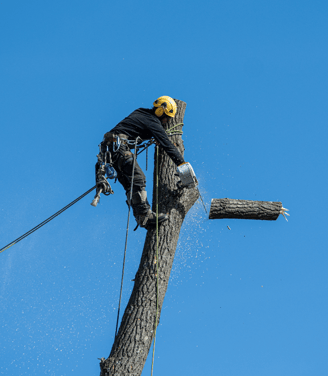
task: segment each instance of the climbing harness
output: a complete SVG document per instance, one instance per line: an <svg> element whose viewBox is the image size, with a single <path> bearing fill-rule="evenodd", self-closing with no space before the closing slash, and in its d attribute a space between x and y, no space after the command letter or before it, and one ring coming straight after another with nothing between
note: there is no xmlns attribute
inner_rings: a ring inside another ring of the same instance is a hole
<svg viewBox="0 0 328 376"><path fill-rule="evenodd" d="M96 188L96 185L95 185L87 191L73 201L57 212L36 226L18 238L8 244L4 247L0 249L0 253L4 251L14 245L28 236L43 226L62 213L70 207L76 203Z"/></svg>
<svg viewBox="0 0 328 376"><path fill-rule="evenodd" d="M99 154L97 155L98 161L96 165L96 173L97 191L94 199L91 204L92 206L96 207L99 202L101 193L105 195L115 194L107 180L108 179L115 179L115 184L117 179L118 174L113 165L112 154L109 145L110 142L114 154L115 153L118 152L121 146L122 145L127 144L131 149L135 148L137 152L137 143L141 140L140 137L137 137L137 142L128 139L126 135L122 134L116 134L109 132L105 134L104 140L99 146Z"/></svg>

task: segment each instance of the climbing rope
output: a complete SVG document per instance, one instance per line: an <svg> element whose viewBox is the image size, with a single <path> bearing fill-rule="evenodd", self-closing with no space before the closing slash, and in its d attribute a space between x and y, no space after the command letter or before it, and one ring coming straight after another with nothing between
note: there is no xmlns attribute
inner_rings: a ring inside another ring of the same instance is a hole
<svg viewBox="0 0 328 376"><path fill-rule="evenodd" d="M158 267L159 262L158 247L159 249L158 219L158 174L159 174L158 170L159 148L157 145L156 150L156 203L156 257L155 261L156 265L156 315L154 333L154 339L153 350L152 359L151 376L153 375L154 358L155 352L156 337L158 321L158 313L159 291L159 265Z"/></svg>
<svg viewBox="0 0 328 376"><path fill-rule="evenodd" d="M166 133L170 136L178 134L182 135L183 133L183 131L181 130L175 130L173 129L180 125L183 125L183 123L179 123L177 124L176 125L172 127L167 130L166 129Z"/></svg>
<svg viewBox="0 0 328 376"><path fill-rule="evenodd" d="M115 339L118 331L118 327L120 312L122 293L123 285L124 273L126 256L127 246L129 227L130 216L132 197L133 185L134 179L135 165L137 153L136 154L137 148L137 141L139 137L137 137L135 141L135 149L133 161L132 175L130 191L130 196L128 202L128 215L126 233L123 261L121 284L119 302L118 306L117 319L115 333Z"/></svg>
<svg viewBox="0 0 328 376"><path fill-rule="evenodd" d="M4 251L14 245L28 236L43 226L62 213L70 207L76 203L96 188L96 186L94 186L87 191L69 204L48 218L27 232L4 247L0 249L0 253Z"/></svg>
<svg viewBox="0 0 328 376"><path fill-rule="evenodd" d="M159 148L160 147L156 146L156 256L155 260L156 266L156 313L154 333L154 338L152 358L151 376L153 376L154 362L155 352L156 338L158 322L159 306L159 235L158 214L159 210L158 209L158 204L159 200L158 197L159 175L159 166L158 168L159 160ZM183 130L172 130L180 125L183 125L183 123L179 123L174 126L170 128L166 131L168 135L183 134Z"/></svg>

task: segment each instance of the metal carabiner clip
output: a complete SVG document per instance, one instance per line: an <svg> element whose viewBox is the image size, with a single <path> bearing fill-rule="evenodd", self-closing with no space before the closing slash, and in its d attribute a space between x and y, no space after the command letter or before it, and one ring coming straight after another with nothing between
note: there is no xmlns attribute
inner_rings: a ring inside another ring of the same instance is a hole
<svg viewBox="0 0 328 376"><path fill-rule="evenodd" d="M116 152L119 150L121 144L120 139L120 138L118 135L115 142L113 142L113 151Z"/></svg>

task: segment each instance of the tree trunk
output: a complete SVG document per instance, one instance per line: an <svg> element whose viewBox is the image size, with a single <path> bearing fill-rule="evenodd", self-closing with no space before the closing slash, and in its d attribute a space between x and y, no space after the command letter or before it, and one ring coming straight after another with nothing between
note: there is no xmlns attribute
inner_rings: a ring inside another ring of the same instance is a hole
<svg viewBox="0 0 328 376"><path fill-rule="evenodd" d="M282 202L261 201L239 200L226 198L224 199L212 199L210 211L209 215L209 219L235 218L242 219L272 220L276 220L281 212L282 206Z"/></svg>
<svg viewBox="0 0 328 376"><path fill-rule="evenodd" d="M153 338L155 328L157 303L156 284L156 229L149 229L147 233L140 265L135 277L134 287L123 316L119 330L108 359L102 358L100 364L101 376L114 375L141 375ZM168 284L180 231L184 218L189 210L197 200L199 195L197 189L189 189L177 190L176 166L163 150L159 149L158 194L159 212L168 213L170 219L159 226L158 257L158 324L161 310ZM176 124L182 123L186 106L185 102L176 99L178 108L176 117L166 125L167 130ZM183 155L184 149L183 143L180 133L169 137ZM156 151L155 153L154 185L153 194L153 210L156 211ZM182 125L178 125L173 131L182 130Z"/></svg>

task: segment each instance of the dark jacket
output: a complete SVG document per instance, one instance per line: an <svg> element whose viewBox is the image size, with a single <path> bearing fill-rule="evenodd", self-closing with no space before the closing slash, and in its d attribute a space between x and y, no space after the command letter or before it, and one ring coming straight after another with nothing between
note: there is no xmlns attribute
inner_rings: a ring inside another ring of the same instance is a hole
<svg viewBox="0 0 328 376"><path fill-rule="evenodd" d="M170 140L163 127L158 117L154 114L152 109L139 108L133 112L114 127L110 132L127 135L129 139L136 139L137 135L143 140L148 140L154 137L155 139L161 146L177 166L184 162L184 159L180 153Z"/></svg>

